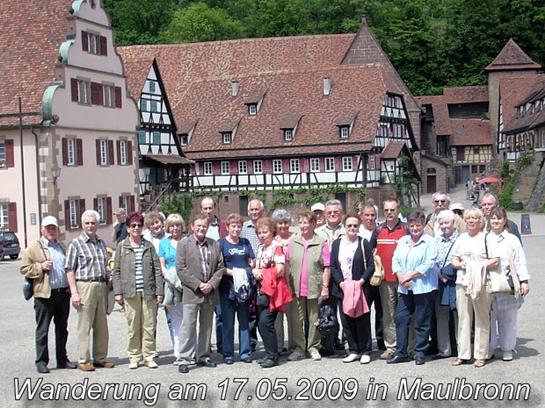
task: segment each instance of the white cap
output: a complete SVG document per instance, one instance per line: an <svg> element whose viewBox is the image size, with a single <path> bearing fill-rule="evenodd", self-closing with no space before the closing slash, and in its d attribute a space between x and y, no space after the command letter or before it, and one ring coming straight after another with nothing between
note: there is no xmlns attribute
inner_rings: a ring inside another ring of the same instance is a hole
<svg viewBox="0 0 545 408"><path fill-rule="evenodd" d="M47 216L42 220L41 227L44 228L51 225L58 227L58 223L56 218L52 216Z"/></svg>
<svg viewBox="0 0 545 408"><path fill-rule="evenodd" d="M312 205L311 210L312 211L325 211L325 207L324 204L320 203L316 203Z"/></svg>
<svg viewBox="0 0 545 408"><path fill-rule="evenodd" d="M459 210L464 211L464 207L462 203L457 202L450 205L450 209L453 210Z"/></svg>

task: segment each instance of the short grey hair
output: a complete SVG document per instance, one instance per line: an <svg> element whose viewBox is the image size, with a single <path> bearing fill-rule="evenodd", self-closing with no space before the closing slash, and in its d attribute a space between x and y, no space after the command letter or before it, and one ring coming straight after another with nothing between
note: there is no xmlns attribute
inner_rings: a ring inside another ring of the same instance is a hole
<svg viewBox="0 0 545 408"><path fill-rule="evenodd" d="M332 206L339 206L343 211L343 207L341 201L337 199L330 199L325 203L325 207Z"/></svg>
<svg viewBox="0 0 545 408"><path fill-rule="evenodd" d="M447 201L450 203L451 200L449 195L448 194L444 192L439 191L434 193L433 193L432 197L432 201L434 201L440 196L445 196Z"/></svg>
<svg viewBox="0 0 545 408"><path fill-rule="evenodd" d="M247 208L248 212L250 210L250 206L252 202L257 202L259 204L260 208L260 209L264 209L264 204L261 200L257 199L253 199L249 201Z"/></svg>
<svg viewBox="0 0 545 408"><path fill-rule="evenodd" d="M287 222L292 223L292 216L286 209L280 208L274 210L271 217L275 222Z"/></svg>
<svg viewBox="0 0 545 408"><path fill-rule="evenodd" d="M90 209L83 212L83 213L81 216L81 220L82 224L84 223L84 219L88 217L92 217L95 218L96 222L99 223L100 223L101 220L100 215L97 211L93 210Z"/></svg>
<svg viewBox="0 0 545 408"><path fill-rule="evenodd" d="M453 221L455 218L455 214L452 210L448 209L447 209L440 211L437 216L437 221L440 222L443 220L448 220Z"/></svg>

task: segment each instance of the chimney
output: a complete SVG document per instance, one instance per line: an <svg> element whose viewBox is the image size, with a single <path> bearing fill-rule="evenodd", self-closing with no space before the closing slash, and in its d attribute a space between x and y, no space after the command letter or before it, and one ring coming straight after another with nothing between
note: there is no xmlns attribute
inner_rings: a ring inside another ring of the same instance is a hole
<svg viewBox="0 0 545 408"><path fill-rule="evenodd" d="M331 91L331 79L327 77L323 79L323 95L328 97Z"/></svg>
<svg viewBox="0 0 545 408"><path fill-rule="evenodd" d="M231 88L232 86L231 92L233 97L235 97L237 96L239 92L240 86L239 82L236 80L232 80L231 83Z"/></svg>

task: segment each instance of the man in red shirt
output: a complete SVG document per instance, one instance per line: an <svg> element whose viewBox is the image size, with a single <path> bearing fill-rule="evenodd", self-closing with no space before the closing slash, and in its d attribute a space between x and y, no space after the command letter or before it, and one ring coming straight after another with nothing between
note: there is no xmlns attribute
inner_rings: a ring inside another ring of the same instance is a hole
<svg viewBox="0 0 545 408"><path fill-rule="evenodd" d="M380 356L381 359L390 359L395 355L396 341L395 314L397 302L397 295L398 283L395 276L392 272L392 258L398 242L400 238L407 234L407 226L398 219L400 211L400 207L398 199L391 199L383 201L383 206L384 216L386 221L377 228L373 233L371 240L371 245L377 249L377 253L381 260L384 268L385 278L379 288L382 307L382 322L383 336L386 349Z"/></svg>

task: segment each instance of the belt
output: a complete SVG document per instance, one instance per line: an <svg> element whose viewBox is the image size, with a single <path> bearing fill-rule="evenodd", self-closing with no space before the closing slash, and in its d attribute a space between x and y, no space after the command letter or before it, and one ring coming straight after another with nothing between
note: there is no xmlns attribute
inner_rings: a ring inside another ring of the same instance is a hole
<svg viewBox="0 0 545 408"><path fill-rule="evenodd" d="M51 291L53 293L67 293L69 288L67 287L63 287L65 288L57 288L53 289L52 287Z"/></svg>
<svg viewBox="0 0 545 408"><path fill-rule="evenodd" d="M106 279L103 277L99 277L95 278L81 279L76 279L76 281L81 282L106 282Z"/></svg>

